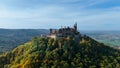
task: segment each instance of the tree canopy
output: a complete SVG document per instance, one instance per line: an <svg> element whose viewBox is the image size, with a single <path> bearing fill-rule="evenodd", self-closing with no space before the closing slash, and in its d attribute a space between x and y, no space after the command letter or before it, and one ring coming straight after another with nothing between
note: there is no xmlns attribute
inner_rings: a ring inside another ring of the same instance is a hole
<svg viewBox="0 0 120 68"><path fill-rule="evenodd" d="M30 42L28 42L23 45L21 45L14 49L10 52L7 52L1 55L0 56L0 68L35 68L74 68L78 67L83 68L119 68L120 66L120 51L105 45L96 41L89 37L83 36L85 37L81 37L81 40L76 42L75 38L74 37L60 38L55 39L49 38L43 38L37 37L33 38Z"/></svg>

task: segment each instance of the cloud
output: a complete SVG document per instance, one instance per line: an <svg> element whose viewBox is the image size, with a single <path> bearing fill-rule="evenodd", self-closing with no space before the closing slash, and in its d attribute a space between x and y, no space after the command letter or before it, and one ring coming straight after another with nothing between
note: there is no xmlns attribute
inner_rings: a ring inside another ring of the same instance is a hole
<svg viewBox="0 0 120 68"><path fill-rule="evenodd" d="M79 29L89 30L100 29L115 29L110 27L112 27L107 25L114 25L113 27L118 26L120 21L119 19L120 17L120 7L119 5L115 6L111 6L108 8L92 8L92 6L100 5L102 6L103 4L108 2L112 0L102 0L98 1L94 0L58 0L60 1L56 0L50 1L46 0L42 1L43 0L34 0L33 2L28 0L22 1L24 0L9 0L9 4L7 1L2 2L2 4L0 4L0 27L7 28L53 28L57 28L61 26L67 25L71 26L73 25L75 21L77 21L79 26ZM17 3L20 2L19 4ZM15 6L17 7L14 7Z"/></svg>

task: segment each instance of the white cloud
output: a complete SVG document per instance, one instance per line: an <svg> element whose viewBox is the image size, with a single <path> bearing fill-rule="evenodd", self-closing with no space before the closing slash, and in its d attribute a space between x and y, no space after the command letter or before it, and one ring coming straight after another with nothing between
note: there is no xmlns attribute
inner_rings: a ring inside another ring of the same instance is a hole
<svg viewBox="0 0 120 68"><path fill-rule="evenodd" d="M82 4L77 7L82 7L80 8L72 8L69 6L63 6L59 4L60 5L53 5L41 6L34 8L30 8L22 10L20 9L8 9L10 8L6 5L2 4L0 5L0 25L1 25L0 27L4 26L8 27L5 25L10 25L9 27L13 28L12 27L16 28L19 27L28 28L33 28L54 27L58 27L62 25L73 25L74 21L78 21L78 23L80 27L80 29L90 29L88 28L86 27L92 27L91 29L99 29L101 27L105 28L105 25L112 24L115 26L115 25L119 25L120 19L119 21L120 15L120 8L119 6L115 7L107 8L100 8L102 9L96 8L86 9L86 7L87 7L102 3L105 1L103 0L98 1L94 0L78 0L72 1L73 0L68 1L68 0L63 1L63 0L59 2L63 2L65 3L69 2L70 3L80 1ZM1 24L1 23L5 23L3 24ZM105 0L107 1L109 0Z"/></svg>

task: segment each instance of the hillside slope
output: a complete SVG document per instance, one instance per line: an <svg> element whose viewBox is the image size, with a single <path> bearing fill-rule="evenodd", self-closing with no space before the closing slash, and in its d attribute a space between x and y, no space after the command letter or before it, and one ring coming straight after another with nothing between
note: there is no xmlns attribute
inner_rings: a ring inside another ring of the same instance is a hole
<svg viewBox="0 0 120 68"><path fill-rule="evenodd" d="M74 37L60 38L57 39L45 38L36 37L34 38L29 42L19 46L10 52L5 53L1 55L0 56L0 68L43 68L74 68L78 67L83 68L119 68L120 66L120 52L117 50L98 42L94 40L89 37L85 36L79 38L82 40L76 42Z"/></svg>
<svg viewBox="0 0 120 68"><path fill-rule="evenodd" d="M3 52L8 51L19 45L24 44L26 42L30 41L30 39L36 36L40 36L42 34L48 34L48 30L42 29L0 29L0 52Z"/></svg>

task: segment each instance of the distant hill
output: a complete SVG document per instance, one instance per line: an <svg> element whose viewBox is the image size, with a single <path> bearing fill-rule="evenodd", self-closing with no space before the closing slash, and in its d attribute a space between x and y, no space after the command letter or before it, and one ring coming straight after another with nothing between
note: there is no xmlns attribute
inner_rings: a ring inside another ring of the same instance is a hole
<svg viewBox="0 0 120 68"><path fill-rule="evenodd" d="M15 47L17 47L17 46L22 44L28 41L30 41L30 39L36 36L40 36L42 34L47 34L50 32L48 30L44 29L0 29L0 52L4 52L10 50Z"/></svg>
<svg viewBox="0 0 120 68"><path fill-rule="evenodd" d="M81 32L95 39L100 42L105 43L107 45L111 46L112 47L116 47L116 48L120 47L120 31L83 31Z"/></svg>
<svg viewBox="0 0 120 68"><path fill-rule="evenodd" d="M84 35L79 38L82 40L76 42L75 38L73 37L60 38L54 39L48 38L44 38L36 37L32 39L32 40L28 42L23 45L21 45L12 50L12 51L4 53L5 54L0 55L0 68L119 68L120 66L120 51L112 48L96 41L89 37Z"/></svg>

